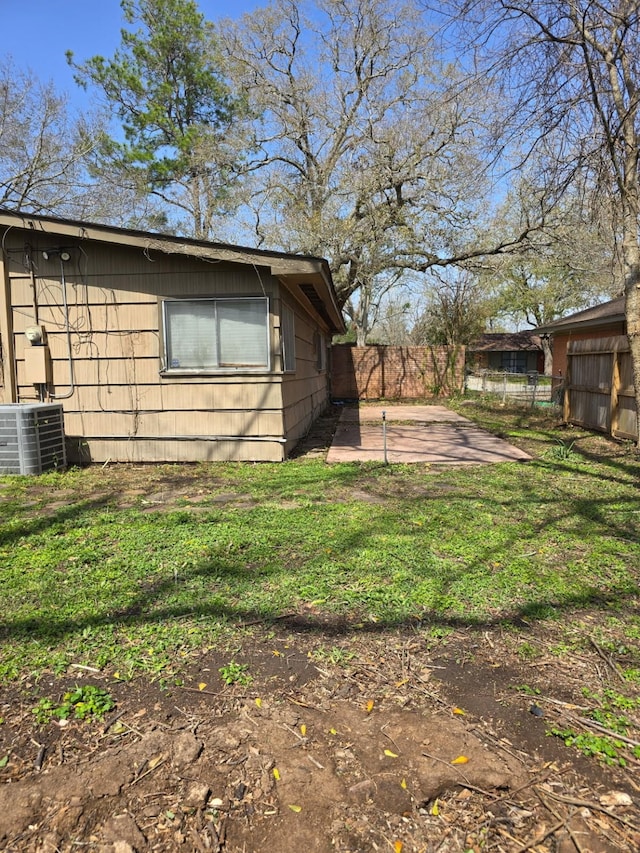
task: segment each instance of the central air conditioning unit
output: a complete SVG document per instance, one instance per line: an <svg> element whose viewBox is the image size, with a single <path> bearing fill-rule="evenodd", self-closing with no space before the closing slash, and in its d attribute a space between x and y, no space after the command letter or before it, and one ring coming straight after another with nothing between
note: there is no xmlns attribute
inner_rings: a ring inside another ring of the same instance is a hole
<svg viewBox="0 0 640 853"><path fill-rule="evenodd" d="M14 404L0 405L0 474L18 474L25 475L40 474L46 471L66 468L66 455L62 404Z"/></svg>

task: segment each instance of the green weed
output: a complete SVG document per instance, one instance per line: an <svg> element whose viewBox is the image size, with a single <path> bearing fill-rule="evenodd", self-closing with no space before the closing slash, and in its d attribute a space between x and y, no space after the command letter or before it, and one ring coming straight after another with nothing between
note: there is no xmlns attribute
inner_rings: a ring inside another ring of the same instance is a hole
<svg viewBox="0 0 640 853"><path fill-rule="evenodd" d="M65 693L60 705L47 698L42 698L32 712L37 723L44 726L53 719L64 720L85 720L91 718L102 719L104 715L115 707L115 701L106 690L90 685L78 686L72 691Z"/></svg>
<svg viewBox="0 0 640 853"><path fill-rule="evenodd" d="M335 665L343 666L356 657L355 653L341 647L335 646L329 649L322 647L316 649L309 653L310 658L318 662L326 662Z"/></svg>
<svg viewBox="0 0 640 853"><path fill-rule="evenodd" d="M597 758L607 765L615 765L626 766L627 762L621 752L624 748L624 742L608 736L589 733L577 733L570 729L561 729L553 727L549 730L548 734L562 739L566 746L574 747L581 751L584 755Z"/></svg>
<svg viewBox="0 0 640 853"><path fill-rule="evenodd" d="M230 661L229 663L219 668L219 673L224 683L230 686L233 685L249 686L253 680L252 676L248 672L248 664L240 664L234 661Z"/></svg>

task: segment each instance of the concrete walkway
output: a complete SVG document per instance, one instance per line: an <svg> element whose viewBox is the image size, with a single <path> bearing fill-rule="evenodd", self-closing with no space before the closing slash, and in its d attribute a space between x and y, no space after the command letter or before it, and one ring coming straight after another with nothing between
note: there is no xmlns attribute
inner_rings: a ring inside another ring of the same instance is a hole
<svg viewBox="0 0 640 853"><path fill-rule="evenodd" d="M384 443L382 411L386 416L387 461L391 463L474 464L486 464L508 461L526 461L533 458L523 451L481 429L467 419L442 406L380 405L369 404L344 408L326 462L384 460Z"/></svg>

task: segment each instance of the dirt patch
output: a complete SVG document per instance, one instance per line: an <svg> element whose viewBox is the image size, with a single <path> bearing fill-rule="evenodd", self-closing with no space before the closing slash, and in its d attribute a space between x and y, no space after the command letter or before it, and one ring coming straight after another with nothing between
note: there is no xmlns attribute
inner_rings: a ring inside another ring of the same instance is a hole
<svg viewBox="0 0 640 853"><path fill-rule="evenodd" d="M229 650L210 651L190 667L183 685L164 688L143 678L124 683L107 674L78 672L75 682L71 677L2 691L1 755L9 758L0 772L0 840L7 851L73 851L80 845L104 853L187 850L239 851L269 849L293 853L305 848L323 853L394 849L406 851L519 850L542 834L535 851L571 850L571 837L580 831L580 851L637 850L637 787L631 773L623 768L603 768L545 735L545 719L531 717L530 700L516 690L531 670L518 664L507 643L495 635L459 633L434 647L413 632L356 635L327 647L326 634L279 625L274 632L257 626L232 658L250 678L247 684L224 685L219 669L230 662ZM35 725L31 709L43 694L55 700L77 681L106 687L118 704L102 722ZM546 691L574 695L572 680L560 665L553 686L545 674ZM610 790L630 798L631 805L603 806ZM594 653L590 670L598 670Z"/></svg>

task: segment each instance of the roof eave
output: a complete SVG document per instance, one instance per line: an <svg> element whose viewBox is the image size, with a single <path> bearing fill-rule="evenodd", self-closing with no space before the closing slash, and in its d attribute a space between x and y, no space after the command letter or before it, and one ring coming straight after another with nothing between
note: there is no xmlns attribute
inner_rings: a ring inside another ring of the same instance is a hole
<svg viewBox="0 0 640 853"><path fill-rule="evenodd" d="M311 279L326 308L327 315L333 327L332 332L342 333L346 330L338 303L328 262L322 258L251 248L229 244L211 242L78 221L0 209L0 226L17 227L36 233L57 235L81 241L87 240L171 254L178 254L205 259L210 259L268 267L274 275L291 284L300 280Z"/></svg>

